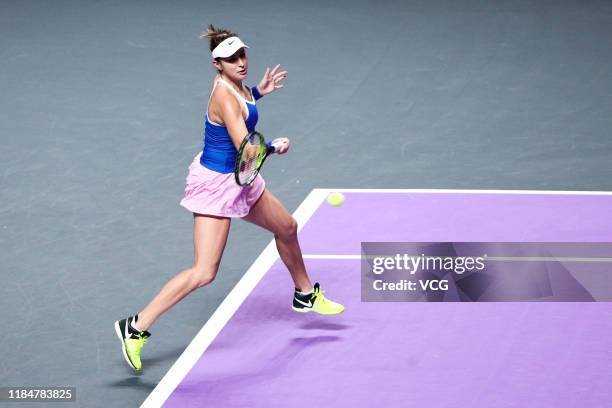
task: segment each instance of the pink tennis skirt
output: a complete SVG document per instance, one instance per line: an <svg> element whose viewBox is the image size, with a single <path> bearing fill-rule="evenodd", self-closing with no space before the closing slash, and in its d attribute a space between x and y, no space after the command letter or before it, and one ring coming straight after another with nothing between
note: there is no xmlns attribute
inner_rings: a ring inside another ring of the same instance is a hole
<svg viewBox="0 0 612 408"><path fill-rule="evenodd" d="M194 159L190 166L186 180L185 195L179 205L194 213L217 216L242 218L249 213L250 209L261 196L265 189L265 181L259 174L248 187L242 187L237 184L234 177L234 173L219 173L205 167L200 164L201 151Z"/></svg>

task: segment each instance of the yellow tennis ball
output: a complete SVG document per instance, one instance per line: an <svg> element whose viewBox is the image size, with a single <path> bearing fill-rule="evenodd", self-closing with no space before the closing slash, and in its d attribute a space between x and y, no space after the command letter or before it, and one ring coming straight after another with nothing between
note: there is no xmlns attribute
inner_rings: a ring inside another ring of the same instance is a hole
<svg viewBox="0 0 612 408"><path fill-rule="evenodd" d="M334 207L338 207L342 205L343 204L345 199L344 195L338 192L334 192L330 194L329 194L327 198L327 202Z"/></svg>

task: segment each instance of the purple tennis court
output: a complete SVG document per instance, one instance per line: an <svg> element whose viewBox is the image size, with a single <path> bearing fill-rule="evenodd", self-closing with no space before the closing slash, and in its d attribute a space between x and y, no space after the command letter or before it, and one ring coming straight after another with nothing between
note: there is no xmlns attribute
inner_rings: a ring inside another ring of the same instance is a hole
<svg viewBox="0 0 612 408"><path fill-rule="evenodd" d="M346 204L334 209L323 201L329 190L314 190L295 214L300 224L300 240L310 275L347 307L345 313L338 316L300 315L290 310L289 274L270 246L244 277L251 280L251 290L237 288L227 301L236 303L235 309L221 307L197 336L210 338L209 342L196 338L142 406L286 407L304 403L337 407L406 406L435 407L457 406L474 407L600 407L609 404L612 357L607 340L612 334L611 303L513 302L489 303L361 302L360 243L366 241L449 242L612 242L612 195L601 193L461 192L441 191L345 191ZM247 277L260 270L255 278Z"/></svg>

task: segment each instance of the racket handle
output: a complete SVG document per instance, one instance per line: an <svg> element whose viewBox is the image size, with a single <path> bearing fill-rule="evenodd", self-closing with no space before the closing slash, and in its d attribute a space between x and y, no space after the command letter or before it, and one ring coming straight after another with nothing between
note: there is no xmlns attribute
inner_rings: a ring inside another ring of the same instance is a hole
<svg viewBox="0 0 612 408"><path fill-rule="evenodd" d="M266 148L269 154L271 154L275 153L277 148L280 147L280 144L274 144L270 141L269 141L267 142L266 143Z"/></svg>

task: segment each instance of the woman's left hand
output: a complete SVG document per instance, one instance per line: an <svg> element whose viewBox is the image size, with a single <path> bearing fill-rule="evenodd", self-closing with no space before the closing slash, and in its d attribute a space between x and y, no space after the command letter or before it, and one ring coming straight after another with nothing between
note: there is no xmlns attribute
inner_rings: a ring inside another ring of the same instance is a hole
<svg viewBox="0 0 612 408"><path fill-rule="evenodd" d="M287 152L289 150L290 142L288 138L277 138L272 141L272 143L275 148L275 153L279 154L283 154Z"/></svg>
<svg viewBox="0 0 612 408"><path fill-rule="evenodd" d="M287 71L278 72L281 64L277 64L273 69L267 68L260 83L257 86L259 93L263 96L283 87L285 86L280 82L287 77Z"/></svg>

